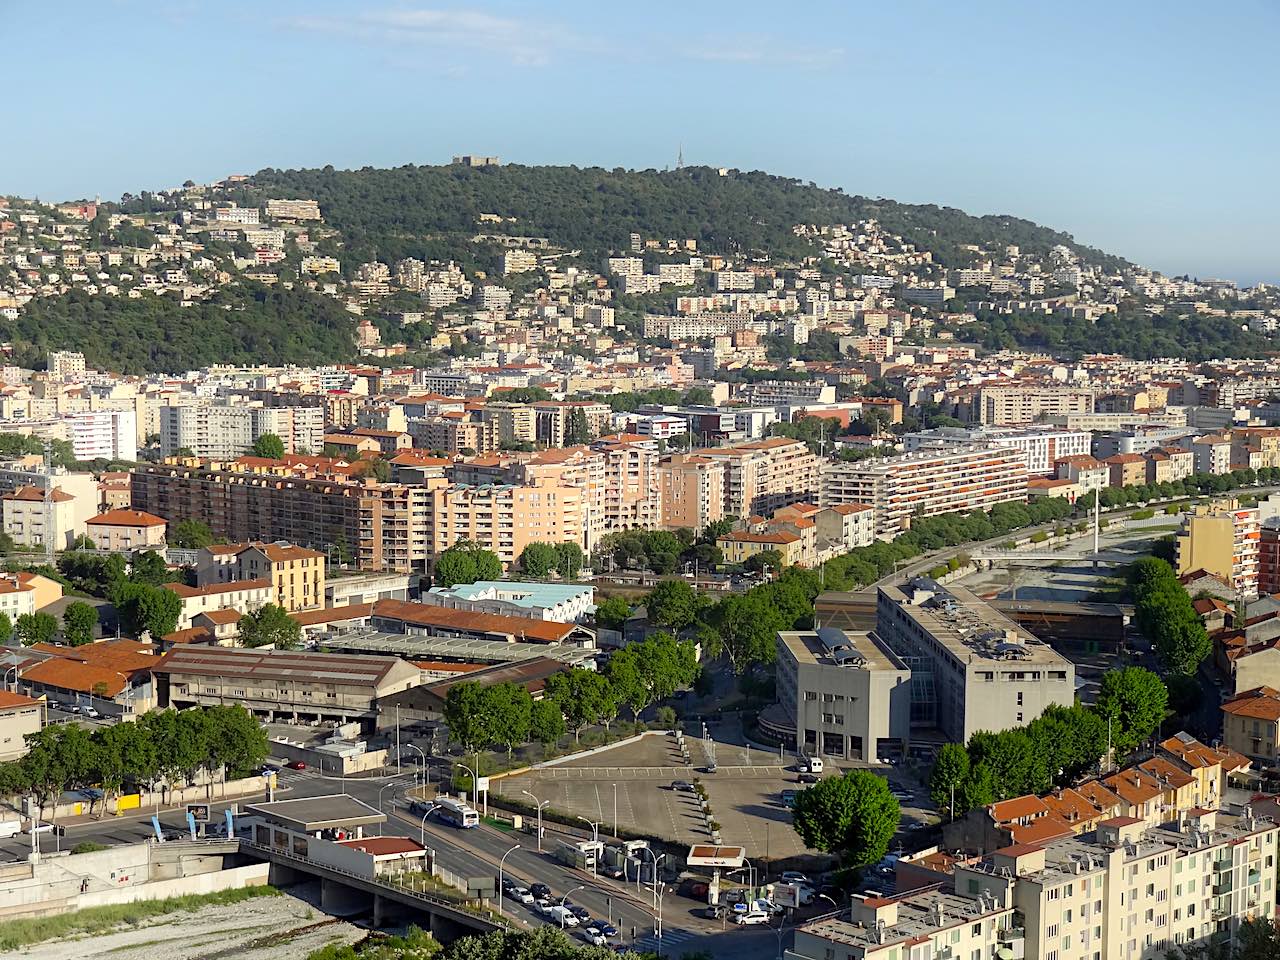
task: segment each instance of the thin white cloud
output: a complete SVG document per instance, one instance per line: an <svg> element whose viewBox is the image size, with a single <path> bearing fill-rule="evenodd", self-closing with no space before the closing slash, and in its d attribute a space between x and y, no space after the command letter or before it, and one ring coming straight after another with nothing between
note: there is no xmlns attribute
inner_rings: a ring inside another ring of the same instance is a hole
<svg viewBox="0 0 1280 960"><path fill-rule="evenodd" d="M555 53L577 43L577 38L570 32L547 23L494 15L483 11L410 8L365 11L349 16L302 16L289 19L286 24L298 29L352 37L368 42L426 46L446 51L464 51L471 56L480 55L500 59L521 66L540 66L550 61Z"/></svg>
<svg viewBox="0 0 1280 960"><path fill-rule="evenodd" d="M834 65L844 58L845 52L842 48L834 47L797 48L785 46L781 41L758 41L728 37L709 39L705 45L685 48L682 52L688 58L710 62L730 64L770 64L818 68Z"/></svg>

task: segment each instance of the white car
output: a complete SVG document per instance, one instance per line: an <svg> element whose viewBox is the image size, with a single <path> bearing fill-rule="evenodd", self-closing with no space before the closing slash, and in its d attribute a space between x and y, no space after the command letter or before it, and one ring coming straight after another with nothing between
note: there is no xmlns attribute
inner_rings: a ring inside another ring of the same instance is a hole
<svg viewBox="0 0 1280 960"><path fill-rule="evenodd" d="M782 883L795 884L812 887L813 883L804 873L796 871L786 871L781 874Z"/></svg>
<svg viewBox="0 0 1280 960"><path fill-rule="evenodd" d="M771 916L767 913L754 910L746 912L737 914L734 919L736 924L743 925L748 925L767 924Z"/></svg>
<svg viewBox="0 0 1280 960"><path fill-rule="evenodd" d="M605 947L609 945L606 937L597 929L592 927L584 930L583 935L587 942L594 946L601 947Z"/></svg>
<svg viewBox="0 0 1280 960"><path fill-rule="evenodd" d="M527 905L534 905L535 899L530 891L524 887L515 887L509 891L509 896L521 903Z"/></svg>

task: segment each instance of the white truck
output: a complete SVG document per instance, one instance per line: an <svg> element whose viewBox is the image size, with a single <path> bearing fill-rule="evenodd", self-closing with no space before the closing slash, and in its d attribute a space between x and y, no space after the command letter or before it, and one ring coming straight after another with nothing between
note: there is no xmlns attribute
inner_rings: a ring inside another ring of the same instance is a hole
<svg viewBox="0 0 1280 960"><path fill-rule="evenodd" d="M7 839L16 836L23 831L23 824L21 820L17 819L0 820L0 839Z"/></svg>

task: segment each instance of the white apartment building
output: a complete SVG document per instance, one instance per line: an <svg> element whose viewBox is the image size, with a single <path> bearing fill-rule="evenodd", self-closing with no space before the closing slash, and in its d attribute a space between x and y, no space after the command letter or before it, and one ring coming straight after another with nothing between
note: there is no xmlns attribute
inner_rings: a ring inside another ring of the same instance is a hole
<svg viewBox="0 0 1280 960"><path fill-rule="evenodd" d="M745 271L716 271L711 274L712 288L718 292L729 291L753 291L755 287L755 274Z"/></svg>
<svg viewBox="0 0 1280 960"><path fill-rule="evenodd" d="M981 423L989 425L1009 425L1030 423L1049 416L1064 416L1093 413L1093 395L1091 391L1061 386L1039 385L1010 385L982 387L978 400L978 418Z"/></svg>
<svg viewBox="0 0 1280 960"><path fill-rule="evenodd" d="M820 504L826 507L844 503L871 504L876 512L876 533L879 538L891 539L909 528L913 517L987 508L1002 502L1026 501L1027 473L1021 453L997 446L948 444L890 458L827 464L822 470Z"/></svg>
<svg viewBox="0 0 1280 960"><path fill-rule="evenodd" d="M274 434L281 438L286 454L318 454L323 450L325 429L325 410L321 407L308 407L295 406L275 408L250 407L251 435L254 440L266 433Z"/></svg>
<svg viewBox="0 0 1280 960"><path fill-rule="evenodd" d="M1050 477L1055 471L1055 461L1068 457L1089 455L1091 451L1092 435L1085 431L1069 431L1058 428L1029 426L1024 428L984 428L946 427L906 434L903 438L905 452L912 452L926 447L951 444L984 444L1010 448L1018 451L1025 458L1028 474Z"/></svg>
<svg viewBox="0 0 1280 960"><path fill-rule="evenodd" d="M303 220L321 220L321 214L317 200L308 199L268 199L266 204L267 216L272 219Z"/></svg>
<svg viewBox="0 0 1280 960"><path fill-rule="evenodd" d="M99 459L137 461L137 418L135 410L100 410L67 415L65 419L74 457L81 462Z"/></svg>
<svg viewBox="0 0 1280 960"><path fill-rule="evenodd" d="M232 223L242 225L258 225L260 221L260 212L258 208L248 208L235 206L215 208L213 212L214 221L220 223Z"/></svg>
<svg viewBox="0 0 1280 960"><path fill-rule="evenodd" d="M243 455L253 444L251 417L249 408L203 402L183 405L168 405L160 407L160 429L161 451L164 456L176 456L179 451L187 450L197 457L222 460L234 459Z"/></svg>
<svg viewBox="0 0 1280 960"><path fill-rule="evenodd" d="M536 254L529 250L521 249L509 249L504 252L502 264L502 271L503 275L532 271L538 269L538 259Z"/></svg>

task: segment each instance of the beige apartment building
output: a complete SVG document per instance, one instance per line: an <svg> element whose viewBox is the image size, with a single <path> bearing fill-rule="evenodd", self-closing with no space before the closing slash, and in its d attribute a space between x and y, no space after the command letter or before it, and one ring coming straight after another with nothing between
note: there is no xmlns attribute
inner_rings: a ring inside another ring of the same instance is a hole
<svg viewBox="0 0 1280 960"><path fill-rule="evenodd" d="M978 398L979 419L982 424L996 426L1026 424L1046 419L1051 416L1093 413L1093 395L1091 391L1060 386L1040 385L996 386L982 388Z"/></svg>
<svg viewBox="0 0 1280 960"><path fill-rule="evenodd" d="M580 411L585 419L590 440L608 432L613 411L607 404L594 402L575 402L539 401L533 404L536 442L545 444L550 447L564 447L566 443L566 434L573 412Z"/></svg>
<svg viewBox="0 0 1280 960"><path fill-rule="evenodd" d="M43 728L45 720L45 700L6 690L0 690L0 762L9 762L24 757L28 750L26 736L37 733Z"/></svg>
<svg viewBox="0 0 1280 960"><path fill-rule="evenodd" d="M55 486L46 503L45 490L32 486L23 486L3 496L0 505L3 517L3 529L17 544L32 547L43 547L51 540L55 550L64 550L70 547L75 538L85 532L84 522L77 514L77 498Z"/></svg>
<svg viewBox="0 0 1280 960"><path fill-rule="evenodd" d="M325 606L326 574L326 556L318 551L283 543L251 543L243 544L215 545L201 550L196 569L197 587L268 579L271 583L275 596L273 602L291 613Z"/></svg>
<svg viewBox="0 0 1280 960"><path fill-rule="evenodd" d="M150 550L163 551L166 546L167 523L163 518L140 511L128 509L113 509L94 517L86 522L86 534L93 543L96 549L121 553L129 553L139 550Z"/></svg>
<svg viewBox="0 0 1280 960"><path fill-rule="evenodd" d="M1176 538L1176 573L1181 576L1201 569L1230 583L1242 597L1257 596L1260 560L1261 514L1259 508L1242 508L1234 499L1195 507L1183 517L1182 527Z"/></svg>
<svg viewBox="0 0 1280 960"><path fill-rule="evenodd" d="M438 485L429 490L428 504L430 551L435 556L461 540L470 540L496 553L505 566L511 566L530 542L567 542L583 543L583 493L580 489L544 480L537 480L528 485L492 484L473 486L462 484Z"/></svg>
<svg viewBox="0 0 1280 960"><path fill-rule="evenodd" d="M658 465L657 471L660 505L660 527L667 529L688 528L698 532L725 516L724 470L721 461L693 454L679 454L662 458Z"/></svg>
<svg viewBox="0 0 1280 960"><path fill-rule="evenodd" d="M1027 473L1024 457L1017 451L1002 447L947 445L890 458L878 458L854 462L829 464L822 469L820 503L824 506L843 504L870 504L875 509L875 536L889 540L909 528L912 517L988 508L1002 502L1024 502L1027 497Z"/></svg>
<svg viewBox="0 0 1280 960"><path fill-rule="evenodd" d="M821 461L803 442L780 437L729 446L696 451L697 456L723 465L724 515L746 518L753 515L769 516L779 508L798 501L812 500L818 493Z"/></svg>
<svg viewBox="0 0 1280 960"><path fill-rule="evenodd" d="M1223 716L1223 741L1226 746L1265 766L1274 766L1280 756L1280 691L1268 686L1260 686L1236 694L1225 701L1221 708Z"/></svg>

